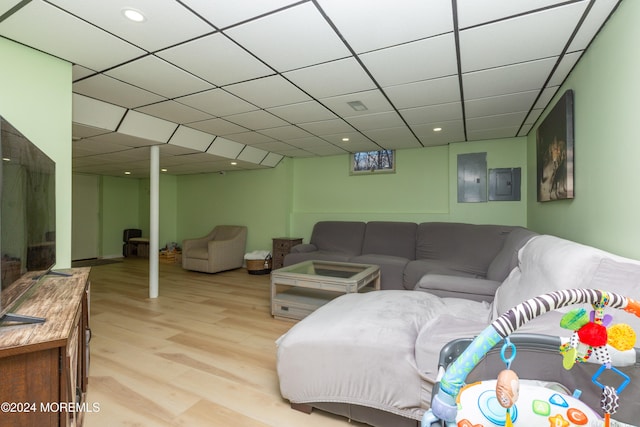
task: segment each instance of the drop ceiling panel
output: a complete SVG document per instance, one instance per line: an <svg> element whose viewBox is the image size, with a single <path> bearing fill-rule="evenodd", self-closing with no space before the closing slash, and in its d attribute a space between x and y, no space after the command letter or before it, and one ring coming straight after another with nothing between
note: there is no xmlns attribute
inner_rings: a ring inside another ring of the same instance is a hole
<svg viewBox="0 0 640 427"><path fill-rule="evenodd" d="M497 139L513 137L514 134L518 131L519 127L512 127L508 128L491 129L483 130L468 130L468 137L472 137L475 140L482 140Z"/></svg>
<svg viewBox="0 0 640 427"><path fill-rule="evenodd" d="M334 135L323 136L323 139L330 143L350 152L368 150L378 150L382 148L369 139L363 134L355 132L349 133L341 133ZM349 140L345 142L342 138L348 138Z"/></svg>
<svg viewBox="0 0 640 427"><path fill-rule="evenodd" d="M237 158L239 160L258 164L262 162L268 153L266 151L250 146L245 146Z"/></svg>
<svg viewBox="0 0 640 427"><path fill-rule="evenodd" d="M302 102L310 100L310 97L294 85L278 74L271 76L226 86L225 90L253 104L262 108L266 108Z"/></svg>
<svg viewBox="0 0 640 427"><path fill-rule="evenodd" d="M300 123L313 122L334 119L337 117L323 105L314 101L300 103L271 108L267 111L291 123Z"/></svg>
<svg viewBox="0 0 640 427"><path fill-rule="evenodd" d="M207 151L209 153L226 158L235 159L244 147L244 145L224 138L216 138L211 145Z"/></svg>
<svg viewBox="0 0 640 427"><path fill-rule="evenodd" d="M321 102L334 112L341 117L351 117L360 115L364 115L382 112L393 111L394 109L382 92L378 90L373 90L322 99ZM358 101L365 105L366 111L356 111L348 103Z"/></svg>
<svg viewBox="0 0 640 427"><path fill-rule="evenodd" d="M302 123L298 126L313 134L319 136L334 134L342 132L353 132L353 127L343 120L339 119L333 119L327 120L314 122Z"/></svg>
<svg viewBox="0 0 640 427"><path fill-rule="evenodd" d="M110 67L143 55L144 51L73 16L47 3L40 1L32 1L23 7L20 11L0 23L0 35L20 42L91 69L100 70Z"/></svg>
<svg viewBox="0 0 640 427"><path fill-rule="evenodd" d="M285 77L290 80L307 93L316 98L323 98L374 89L375 85L365 71L355 59L351 57L343 59L296 70L284 74Z"/></svg>
<svg viewBox="0 0 640 427"><path fill-rule="evenodd" d="M476 0L457 0L458 20L461 29L518 15L529 11L551 7L566 2L566 0L530 0L524 1L502 0L486 0L479 2Z"/></svg>
<svg viewBox="0 0 640 427"><path fill-rule="evenodd" d="M165 61L155 56L150 55L107 71L105 74L138 87L143 87L152 92L170 98L207 90L213 89L213 85L180 69ZM166 83L171 81L171 85Z"/></svg>
<svg viewBox="0 0 640 427"><path fill-rule="evenodd" d="M129 110L118 129L118 133L159 142L166 143L175 131L177 126L174 123L153 117L145 114Z"/></svg>
<svg viewBox="0 0 640 427"><path fill-rule="evenodd" d="M169 144L176 145L183 147L201 151L204 152L211 144L215 138L213 135L183 126L180 126L172 136L169 141Z"/></svg>
<svg viewBox="0 0 640 427"><path fill-rule="evenodd" d="M194 19L194 15L179 3L173 0L137 0L133 3L129 0L81 0L49 0L53 3L121 38L128 40L137 46L149 51L153 51L194 38L212 31L212 27L202 20ZM132 6L146 17L144 22L139 23L133 22L125 17L122 10Z"/></svg>
<svg viewBox="0 0 640 427"><path fill-rule="evenodd" d="M272 70L219 32L157 53L158 56L172 63L180 65L184 69L218 86L228 84L272 74Z"/></svg>
<svg viewBox="0 0 640 427"><path fill-rule="evenodd" d="M552 77L547 84L547 86L557 86L561 85L564 81L579 59L582 54L582 51L577 51L565 55L558 66L554 71Z"/></svg>
<svg viewBox="0 0 640 427"><path fill-rule="evenodd" d="M467 128L468 132L472 132L479 131L496 129L515 128L514 135L518 127L522 124L528 113L528 111L521 112L517 112L513 113L482 117L467 119Z"/></svg>
<svg viewBox="0 0 640 427"><path fill-rule="evenodd" d="M558 58L553 57L541 60L533 61L476 72L467 73L462 76L465 97L468 99L473 99L518 92L522 92L541 88L548 77Z"/></svg>
<svg viewBox="0 0 640 427"><path fill-rule="evenodd" d="M395 112L385 112L381 113L378 113L353 117L345 119L359 131L364 131L377 129L402 127L404 123L400 116Z"/></svg>
<svg viewBox="0 0 640 427"><path fill-rule="evenodd" d="M605 21L613 10L618 5L618 0L599 0L594 2L587 17L580 27L577 34L572 41L569 48L569 52L586 49L593 38L597 33Z"/></svg>
<svg viewBox="0 0 640 427"><path fill-rule="evenodd" d="M515 18L461 31L460 36L460 46L461 66L463 72L475 71L503 65L513 64L536 59L558 56L563 50L582 15L588 2L583 1ZM526 45L526 49L521 48Z"/></svg>
<svg viewBox="0 0 640 427"><path fill-rule="evenodd" d="M257 130L282 126L288 125L289 124L285 121L264 110L258 110L249 112L242 113L225 117L225 120L229 121L248 129Z"/></svg>
<svg viewBox="0 0 640 427"><path fill-rule="evenodd" d="M451 103L460 101L460 94L458 78L455 76L429 80L384 88L385 91L397 109L404 109L425 106Z"/></svg>
<svg viewBox="0 0 640 427"><path fill-rule="evenodd" d="M412 125L411 128L424 146L436 146L456 142L460 142L465 141L465 137L464 124L462 120L455 120L451 121L444 121L428 124L424 124ZM437 132L433 130L436 126L441 127L441 131Z"/></svg>
<svg viewBox="0 0 640 427"><path fill-rule="evenodd" d="M261 1L249 0L219 1L213 2L210 0L182 0L185 4L194 10L218 28L223 28L270 12L298 2L300 0L259 0Z"/></svg>
<svg viewBox="0 0 640 427"><path fill-rule="evenodd" d="M349 51L312 3L305 3L226 30L227 34L254 54L264 59L267 64L281 72L329 61L349 56Z"/></svg>
<svg viewBox="0 0 640 427"><path fill-rule="evenodd" d="M186 105L200 110L216 116L223 116L256 110L257 107L221 89L215 89L175 99L179 102Z"/></svg>
<svg viewBox="0 0 640 427"><path fill-rule="evenodd" d="M418 148L422 146L418 140L408 128L404 127L398 127L394 128L389 128L370 130L364 131L364 134L381 146L387 149Z"/></svg>
<svg viewBox="0 0 640 427"><path fill-rule="evenodd" d="M107 76L102 74L98 74L73 84L73 92L81 94L93 98L99 99L106 102L128 108L134 108L149 104L166 100L166 98Z"/></svg>
<svg viewBox="0 0 640 427"><path fill-rule="evenodd" d="M247 129L234 123L232 123L224 119L217 118L191 123L187 126L215 135L220 136L224 136L228 135L247 131Z"/></svg>
<svg viewBox="0 0 640 427"><path fill-rule="evenodd" d="M361 55L362 60L380 86L384 87L457 74L457 65L455 41L453 33L443 35L384 49Z"/></svg>
<svg viewBox="0 0 640 427"><path fill-rule="evenodd" d="M247 131L225 135L226 138L243 144L252 145L270 142L274 141L274 139L266 135L262 134L258 132L248 131Z"/></svg>
<svg viewBox="0 0 640 427"><path fill-rule="evenodd" d="M115 131L118 125L124 116L127 110L121 107L91 98L86 97L79 94L72 94L72 120L76 123L106 130Z"/></svg>
<svg viewBox="0 0 640 427"><path fill-rule="evenodd" d="M387 47L452 31L453 27L453 20L450 0L405 0L401 3L379 0L320 0L319 4L352 48L359 53Z"/></svg>
<svg viewBox="0 0 640 427"><path fill-rule="evenodd" d="M428 123L433 123L456 120L462 120L462 108L460 102L453 102L455 103L442 104L430 106L412 108L400 110L400 113L409 125L416 125Z"/></svg>
<svg viewBox="0 0 640 427"><path fill-rule="evenodd" d="M290 139L301 138L311 136L308 132L295 126L290 125L262 130L259 132L278 140L286 140Z"/></svg>
<svg viewBox="0 0 640 427"><path fill-rule="evenodd" d="M72 80L75 81L85 77L87 77L96 73L96 71L79 65L73 65L72 70Z"/></svg>
<svg viewBox="0 0 640 427"><path fill-rule="evenodd" d="M269 153L261 163L262 165L271 167L275 167L283 158L283 157L284 156L273 153Z"/></svg>
<svg viewBox="0 0 640 427"><path fill-rule="evenodd" d="M284 142L278 141L268 142L263 143L251 144L251 145L266 151L274 153L279 153L286 150L290 150L292 147L291 145Z"/></svg>
<svg viewBox="0 0 640 427"><path fill-rule="evenodd" d="M518 93L470 100L465 102L465 110L467 118L471 118L495 115L504 114L515 112L529 111L532 107L539 93L538 90Z"/></svg>
<svg viewBox="0 0 640 427"><path fill-rule="evenodd" d="M206 120L214 117L212 115L188 106L175 101L163 101L161 102L136 108L137 111L179 124L183 124Z"/></svg>

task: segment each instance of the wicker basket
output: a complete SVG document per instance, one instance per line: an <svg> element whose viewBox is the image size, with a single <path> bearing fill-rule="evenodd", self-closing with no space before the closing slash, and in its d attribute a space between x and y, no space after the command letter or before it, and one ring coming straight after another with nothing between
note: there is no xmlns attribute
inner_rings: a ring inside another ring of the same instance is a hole
<svg viewBox="0 0 640 427"><path fill-rule="evenodd" d="M261 260L246 260L247 270L249 274L257 275L270 274L272 267L272 260L269 256L269 258Z"/></svg>

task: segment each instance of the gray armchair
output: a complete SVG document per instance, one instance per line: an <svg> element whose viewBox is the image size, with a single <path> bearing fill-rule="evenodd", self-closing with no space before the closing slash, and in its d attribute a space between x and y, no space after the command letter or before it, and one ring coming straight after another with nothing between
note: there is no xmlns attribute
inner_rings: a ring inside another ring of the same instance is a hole
<svg viewBox="0 0 640 427"><path fill-rule="evenodd" d="M213 273L242 267L244 258L247 234L247 226L219 225L214 228L210 233L203 237L199 238L183 240L182 255L182 267L185 269L209 273Z"/></svg>

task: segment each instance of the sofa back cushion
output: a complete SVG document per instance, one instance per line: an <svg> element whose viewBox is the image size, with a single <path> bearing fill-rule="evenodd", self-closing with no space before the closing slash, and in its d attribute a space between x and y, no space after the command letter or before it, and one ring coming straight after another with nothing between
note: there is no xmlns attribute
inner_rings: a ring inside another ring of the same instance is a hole
<svg viewBox="0 0 640 427"><path fill-rule="evenodd" d="M481 225L458 223L429 222L418 224L416 248L416 259L430 259L450 261L460 266L460 270L484 278L491 263L502 248L505 240L513 227L509 226Z"/></svg>
<svg viewBox="0 0 640 427"><path fill-rule="evenodd" d="M337 252L353 255L360 255L361 253L366 224L364 222L340 221L320 221L315 224L310 239L310 243L316 246L320 251Z"/></svg>
<svg viewBox="0 0 640 427"><path fill-rule="evenodd" d="M516 267L518 263L518 251L533 237L539 234L522 227L514 227L505 240L503 247L491 263L487 271L487 279L503 282L512 269Z"/></svg>
<svg viewBox="0 0 640 427"><path fill-rule="evenodd" d="M415 259L416 234L417 224L408 222L374 221L366 223L366 228L362 250L362 254L390 255L405 258L411 260Z"/></svg>

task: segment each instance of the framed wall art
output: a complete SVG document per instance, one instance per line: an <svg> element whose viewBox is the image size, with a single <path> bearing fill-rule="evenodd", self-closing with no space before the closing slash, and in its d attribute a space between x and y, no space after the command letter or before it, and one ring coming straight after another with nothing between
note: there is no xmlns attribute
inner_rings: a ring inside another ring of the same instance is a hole
<svg viewBox="0 0 640 427"><path fill-rule="evenodd" d="M536 133L537 193L537 200L541 202L574 198L574 94L572 90L567 90L562 96L538 128Z"/></svg>
<svg viewBox="0 0 640 427"><path fill-rule="evenodd" d="M388 173L395 173L395 150L379 150L375 151L358 152L350 154L350 174L353 175L369 174Z"/></svg>

